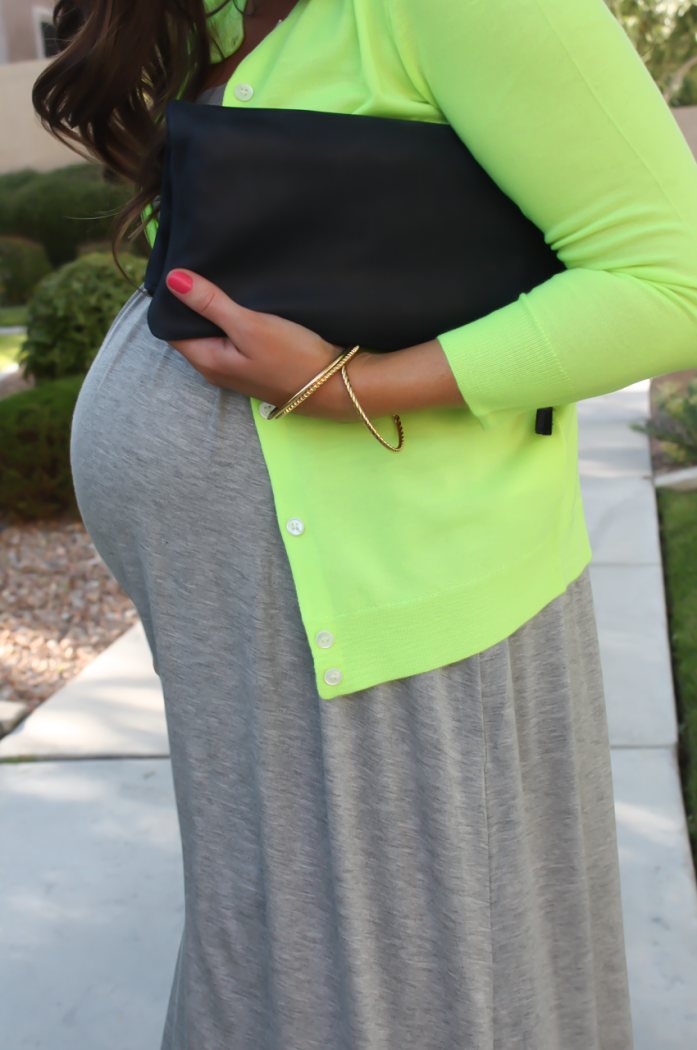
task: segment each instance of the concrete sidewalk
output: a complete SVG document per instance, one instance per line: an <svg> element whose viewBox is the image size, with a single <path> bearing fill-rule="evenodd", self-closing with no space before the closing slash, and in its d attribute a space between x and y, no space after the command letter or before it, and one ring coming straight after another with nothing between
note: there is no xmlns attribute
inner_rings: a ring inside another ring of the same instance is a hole
<svg viewBox="0 0 697 1050"><path fill-rule="evenodd" d="M182 922L181 866L161 696L141 627L135 627L0 743L0 919L3 929L0 953L0 1028L3 1050L157 1050ZM628 424L647 415L648 383L579 405L581 467L584 501L594 554L592 575L608 704L636 1050L692 1050L697 1030L697 900L675 758L677 739L654 495L646 437L629 430Z"/></svg>
<svg viewBox="0 0 697 1050"><path fill-rule="evenodd" d="M636 1050L691 1050L697 1043L697 897L676 759L677 730L655 498L647 437L628 428L630 423L645 420L649 413L648 382L579 404L579 460L584 506L593 552L591 574L599 636L610 733L626 939Z"/></svg>

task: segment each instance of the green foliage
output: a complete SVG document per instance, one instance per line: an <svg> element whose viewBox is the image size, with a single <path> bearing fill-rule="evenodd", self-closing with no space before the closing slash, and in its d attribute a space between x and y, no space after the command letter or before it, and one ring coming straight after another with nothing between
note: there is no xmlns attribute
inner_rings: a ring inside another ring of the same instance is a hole
<svg viewBox="0 0 697 1050"><path fill-rule="evenodd" d="M72 416L83 378L79 376L64 379L0 399L0 512L12 519L29 520L44 518L66 513L78 516L70 468L69 450Z"/></svg>
<svg viewBox="0 0 697 1050"><path fill-rule="evenodd" d="M693 379L688 385L686 393L682 393L681 388L675 383L664 383L655 394L655 401L659 411L659 418L644 425L633 425L633 429L643 432L660 441L667 457L677 464L686 465L697 463L697 379Z"/></svg>
<svg viewBox="0 0 697 1050"><path fill-rule="evenodd" d="M0 369L3 369L9 365L18 362L22 347L25 340L25 336L17 334L8 335L0 334Z"/></svg>
<svg viewBox="0 0 697 1050"><path fill-rule="evenodd" d="M669 103L674 106L697 104L697 4L683 0L604 0L625 30L642 59Z"/></svg>
<svg viewBox="0 0 697 1050"><path fill-rule="evenodd" d="M0 176L0 234L26 237L43 245L53 267L75 259L79 244L108 241L114 216L130 196L130 188L122 182L107 182L94 164L78 164L44 173L29 170Z"/></svg>
<svg viewBox="0 0 697 1050"><path fill-rule="evenodd" d="M29 305L27 338L20 359L27 373L33 375L38 382L86 373L116 315L143 280L146 264L145 259L129 256L122 258L122 264L132 284L120 274L111 256L105 252L82 256L52 273L40 283Z"/></svg>
<svg viewBox="0 0 697 1050"><path fill-rule="evenodd" d="M26 305L18 306L0 307L0 326L19 326L26 325Z"/></svg>
<svg viewBox="0 0 697 1050"><path fill-rule="evenodd" d="M52 270L44 246L24 238L0 236L0 280L2 284L0 291L0 303L5 306L25 304L38 282Z"/></svg>
<svg viewBox="0 0 697 1050"><path fill-rule="evenodd" d="M697 493L673 491L662 489L657 492L661 522L663 556L668 604L669 621L679 720L679 753L685 803L693 849L697 856Z"/></svg>

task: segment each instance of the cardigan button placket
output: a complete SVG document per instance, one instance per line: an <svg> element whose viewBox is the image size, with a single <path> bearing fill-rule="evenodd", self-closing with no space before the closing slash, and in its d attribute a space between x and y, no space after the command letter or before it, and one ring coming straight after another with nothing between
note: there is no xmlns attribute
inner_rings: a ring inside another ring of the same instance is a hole
<svg viewBox="0 0 697 1050"><path fill-rule="evenodd" d="M245 102L249 101L253 97L254 91L250 85L246 83L238 83L234 89L234 94L238 101Z"/></svg>

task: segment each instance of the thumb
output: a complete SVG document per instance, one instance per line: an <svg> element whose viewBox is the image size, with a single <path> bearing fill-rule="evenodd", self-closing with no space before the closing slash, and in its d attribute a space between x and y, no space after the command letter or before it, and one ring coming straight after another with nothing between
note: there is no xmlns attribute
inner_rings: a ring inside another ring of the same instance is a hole
<svg viewBox="0 0 697 1050"><path fill-rule="evenodd" d="M231 336L236 328L250 312L233 301L218 287L206 279L188 270L176 269L168 273L166 280L167 287L177 298L190 308L215 324Z"/></svg>

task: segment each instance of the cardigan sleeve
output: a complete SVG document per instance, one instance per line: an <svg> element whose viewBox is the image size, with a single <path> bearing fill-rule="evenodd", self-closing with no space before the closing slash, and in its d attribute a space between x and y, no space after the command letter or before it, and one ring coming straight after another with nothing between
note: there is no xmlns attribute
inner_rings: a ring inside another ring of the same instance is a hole
<svg viewBox="0 0 697 1050"><path fill-rule="evenodd" d="M568 269L510 305L439 337L466 403L486 428L511 414L547 405L559 405L607 392L652 375L697 366L697 166L671 113L627 38L601 0L388 0L396 39L406 71L420 95L442 113L490 175L540 229Z"/></svg>

